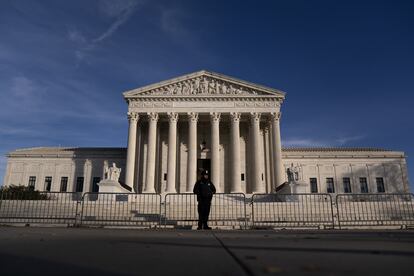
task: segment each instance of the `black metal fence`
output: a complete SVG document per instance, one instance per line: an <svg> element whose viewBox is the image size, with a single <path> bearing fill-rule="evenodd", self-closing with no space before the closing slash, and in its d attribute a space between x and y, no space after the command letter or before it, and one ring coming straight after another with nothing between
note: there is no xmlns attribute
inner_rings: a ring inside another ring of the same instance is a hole
<svg viewBox="0 0 414 276"><path fill-rule="evenodd" d="M328 194L295 194L291 195L287 194L254 194L252 197L252 212L251 216L252 220L252 227L297 228L334 228L334 224L332 202L332 197Z"/></svg>
<svg viewBox="0 0 414 276"><path fill-rule="evenodd" d="M414 227L414 194L337 194L334 203L330 194L255 194L249 199L242 193L234 193L230 194L220 193L214 195L212 203L209 222L211 226L216 227L245 229L250 226L256 228L264 227L281 228L342 228L391 227L399 226L403 228ZM166 194L164 198L159 194L109 193L81 193L41 192L1 192L0 197L0 224L34 224L38 223L95 226L126 226L149 227L171 226L176 227L191 227L197 225L198 217L196 196L192 194Z"/></svg>
<svg viewBox="0 0 414 276"><path fill-rule="evenodd" d="M2 192L0 195L0 223L33 223L60 224L75 225L77 221L77 216L82 194L80 193L43 192Z"/></svg>
<svg viewBox="0 0 414 276"><path fill-rule="evenodd" d="M339 228L350 227L352 228L364 226L397 226L406 227L414 225L414 194L338 194L336 197L336 203L338 223Z"/></svg>
<svg viewBox="0 0 414 276"><path fill-rule="evenodd" d="M246 211L246 198L244 193L234 193L230 194L220 193L216 193L213 197L209 219L210 226L235 227L244 229L247 228ZM177 227L193 226L197 225L198 220L197 201L196 195L192 194L165 194L165 225L171 225Z"/></svg>
<svg viewBox="0 0 414 276"><path fill-rule="evenodd" d="M82 204L80 224L82 225L97 226L132 226L155 227L160 225L161 215L161 195L157 194L115 193L85 193L82 200Z"/></svg>

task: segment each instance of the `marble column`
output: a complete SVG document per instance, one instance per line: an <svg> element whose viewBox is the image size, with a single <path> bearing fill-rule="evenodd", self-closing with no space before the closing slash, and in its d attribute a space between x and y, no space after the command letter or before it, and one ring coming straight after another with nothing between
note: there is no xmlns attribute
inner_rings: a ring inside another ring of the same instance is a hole
<svg viewBox="0 0 414 276"><path fill-rule="evenodd" d="M147 157L146 172L146 181L145 186L142 193L155 193L155 171L156 149L156 144L157 134L156 136L157 128L157 122L159 117L158 113L148 113L149 120L148 141Z"/></svg>
<svg viewBox="0 0 414 276"><path fill-rule="evenodd" d="M137 125L138 119L139 117L137 113L132 112L128 112L129 127L128 138L127 159L126 166L125 183L132 188L134 183L135 160L136 156L136 143Z"/></svg>
<svg viewBox="0 0 414 276"><path fill-rule="evenodd" d="M236 112L230 112L231 122L231 134L230 138L231 150L231 172L232 170L231 179L231 192L234 193L242 192L241 183L241 175L240 152L240 131L239 127L240 121L240 113Z"/></svg>
<svg viewBox="0 0 414 276"><path fill-rule="evenodd" d="M270 164L269 166L270 174L271 192L275 192L276 188L275 172L274 167L275 169L274 161L275 157L274 156L273 134L272 122L271 119L268 121L269 135L269 139L270 159L269 157Z"/></svg>
<svg viewBox="0 0 414 276"><path fill-rule="evenodd" d="M213 113L210 113L211 125L211 173L210 171L211 176L211 180L215 186L218 193L219 192L223 192L223 190L220 184L220 153L219 148L220 144L219 137L219 129L220 117L220 113L215 112L211 112Z"/></svg>
<svg viewBox="0 0 414 276"><path fill-rule="evenodd" d="M271 177L271 172L272 170L270 166L271 162L271 155L269 134L269 128L267 124L267 122L264 126L263 131L264 135L264 151L265 163L264 168L266 187L267 193L271 193L273 191Z"/></svg>
<svg viewBox="0 0 414 276"><path fill-rule="evenodd" d="M176 186L175 188L176 182L176 154L177 132L177 127L178 113L168 112L169 122L168 148L167 171L167 178L166 193L176 193Z"/></svg>
<svg viewBox="0 0 414 276"><path fill-rule="evenodd" d="M274 112L276 113L271 113L272 134L273 146L274 164L275 184L274 186L275 188L283 183L284 179L284 172L282 160L282 148L281 144L280 125L280 120L281 112Z"/></svg>
<svg viewBox="0 0 414 276"><path fill-rule="evenodd" d="M192 192L194 186L197 179L197 170L196 172L197 166L197 131L198 113L190 112L188 115L189 124L188 139L188 148L187 171L187 183L186 192Z"/></svg>
<svg viewBox="0 0 414 276"><path fill-rule="evenodd" d="M253 165L252 192L255 193L265 193L265 188L263 184L262 177L261 155L260 144L260 120L261 114L253 111L250 115L251 126L252 136L252 142L251 146L253 153L253 161L252 165Z"/></svg>

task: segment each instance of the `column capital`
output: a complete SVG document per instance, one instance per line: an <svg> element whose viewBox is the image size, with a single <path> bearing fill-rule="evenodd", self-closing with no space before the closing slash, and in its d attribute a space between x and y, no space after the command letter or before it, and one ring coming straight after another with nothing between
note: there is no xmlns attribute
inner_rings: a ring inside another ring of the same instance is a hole
<svg viewBox="0 0 414 276"><path fill-rule="evenodd" d="M278 112L272 112L270 113L270 117L272 121L276 121L280 120L281 116L281 112L280 111Z"/></svg>
<svg viewBox="0 0 414 276"><path fill-rule="evenodd" d="M169 122L174 122L174 123L178 121L178 113L174 112L168 112L167 114L169 118Z"/></svg>
<svg viewBox="0 0 414 276"><path fill-rule="evenodd" d="M136 121L140 118L139 117L138 113L134 112L128 112L127 115L128 120L131 121Z"/></svg>
<svg viewBox="0 0 414 276"><path fill-rule="evenodd" d="M211 122L218 122L220 121L221 113L217 112L211 112L210 115Z"/></svg>
<svg viewBox="0 0 414 276"><path fill-rule="evenodd" d="M250 114L250 118L252 122L260 122L261 113L255 112L251 112Z"/></svg>
<svg viewBox="0 0 414 276"><path fill-rule="evenodd" d="M155 112L151 112L147 113L147 114L150 121L157 122L159 118L159 114Z"/></svg>
<svg viewBox="0 0 414 276"><path fill-rule="evenodd" d="M188 119L192 122L197 122L198 120L198 113L194 112L188 112L187 115L188 115Z"/></svg>
<svg viewBox="0 0 414 276"><path fill-rule="evenodd" d="M230 112L230 115L232 122L238 122L240 121L241 113L239 112Z"/></svg>

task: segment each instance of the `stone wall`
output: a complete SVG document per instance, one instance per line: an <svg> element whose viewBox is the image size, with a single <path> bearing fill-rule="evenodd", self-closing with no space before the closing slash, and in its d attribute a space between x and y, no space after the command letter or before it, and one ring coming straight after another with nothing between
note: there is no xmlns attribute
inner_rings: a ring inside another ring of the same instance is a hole
<svg viewBox="0 0 414 276"><path fill-rule="evenodd" d="M300 178L309 184L309 178L317 178L318 192L323 193L327 192L326 185L326 177L334 178L335 193L343 193L343 177L349 177L351 181L352 193L360 193L359 177L367 177L368 192L377 193L376 178L381 176L384 180L385 192L390 193L409 192L409 187L405 154L401 152L389 151L374 149L283 149L283 164L285 169L293 165L299 167ZM114 162L122 169L120 181L124 181L126 153L126 148L35 148L31 149L19 149L8 154L8 162L4 179L4 185L28 185L30 176L36 176L35 190L45 191L45 177L52 176L52 182L51 191L60 191L61 177L68 177L68 184L67 191L75 191L76 177L84 177L84 192L92 191L92 177L103 177L103 170L105 162L110 166ZM161 131L160 136L160 149L157 161L158 166L157 179L157 193L166 189L163 174L166 170L165 158L167 154L167 148L165 144L165 137ZM178 191L183 191L186 184L186 149L184 145L186 137L185 133L179 133L183 138L183 142L179 145L178 166L177 180ZM243 161L241 173L245 173L245 179L242 183L246 193L249 193L249 158L244 158L248 152L248 148L243 144L248 134L241 130L242 156ZM146 149L144 142L140 148L138 172L135 182L137 186L145 177L144 165L140 160L145 160ZM225 184L228 179L228 166L226 156L227 141L223 138L223 149L220 154L223 161L224 159L221 175L221 182ZM275 188L265 179L268 193ZM224 192L230 192L225 187ZM206 139L210 139L207 134Z"/></svg>

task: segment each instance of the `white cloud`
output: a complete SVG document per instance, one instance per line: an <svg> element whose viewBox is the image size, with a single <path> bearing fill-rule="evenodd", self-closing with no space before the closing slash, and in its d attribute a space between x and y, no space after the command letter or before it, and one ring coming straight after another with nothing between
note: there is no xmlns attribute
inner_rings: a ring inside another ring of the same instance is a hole
<svg viewBox="0 0 414 276"><path fill-rule="evenodd" d="M340 145L344 145L350 142L357 141L362 139L366 136L364 135L356 135L354 136L345 136L341 137L336 140Z"/></svg>
<svg viewBox="0 0 414 276"><path fill-rule="evenodd" d="M76 29L72 29L68 31L68 36L69 40L70 40L76 43L81 44L85 44L87 41L85 37L77 30Z"/></svg>
<svg viewBox="0 0 414 276"><path fill-rule="evenodd" d="M174 37L186 35L186 30L182 24L180 23L179 18L182 17L182 13L180 10L174 9L165 9L161 11L161 29L165 32Z"/></svg>
<svg viewBox="0 0 414 276"><path fill-rule="evenodd" d="M69 40L78 44L75 51L75 55L78 61L84 60L88 53L95 49L98 44L105 40L109 38L124 24L130 19L138 7L144 1L136 0L120 0L116 1L110 0L103 0L99 2L98 9L104 16L115 19L111 24L105 31L95 38L88 38L82 34L82 32L76 29L70 29L67 34Z"/></svg>
<svg viewBox="0 0 414 276"><path fill-rule="evenodd" d="M326 147L343 146L351 142L357 141L362 139L366 136L364 135L356 135L352 136L343 136L339 138L335 139L318 140L311 138L303 138L299 137L293 138L289 138L285 140L282 141L283 145L287 147Z"/></svg>
<svg viewBox="0 0 414 276"><path fill-rule="evenodd" d="M118 1L110 0L101 0L99 3L99 9L101 13L109 17L118 17L122 14L127 12L130 10L134 9L137 5L142 3L144 1L132 0L116 0Z"/></svg>
<svg viewBox="0 0 414 276"><path fill-rule="evenodd" d="M31 97L33 93L35 90L35 86L34 82L27 78L23 76L17 76L12 79L11 83L11 91L14 96L21 97Z"/></svg>
<svg viewBox="0 0 414 276"><path fill-rule="evenodd" d="M282 140L283 145L287 147L323 147L330 146L330 144L322 141L312 140L313 139L296 138L292 138L294 139L290 139Z"/></svg>
<svg viewBox="0 0 414 276"><path fill-rule="evenodd" d="M97 43L102 41L108 38L109 37L118 30L118 28L126 22L133 14L135 10L135 6L130 7L132 8L127 9L118 16L115 22L113 22L109 28L103 33L98 37L93 40L94 43Z"/></svg>

